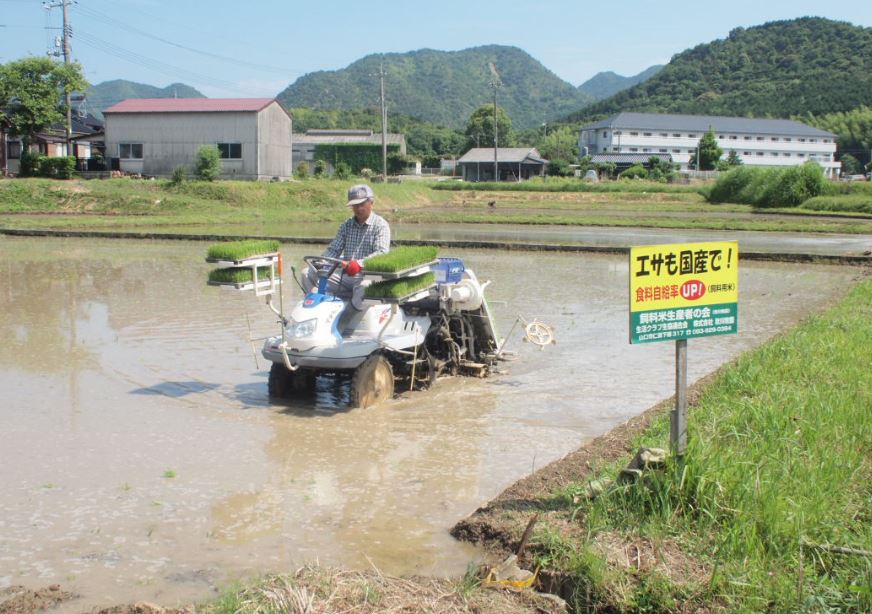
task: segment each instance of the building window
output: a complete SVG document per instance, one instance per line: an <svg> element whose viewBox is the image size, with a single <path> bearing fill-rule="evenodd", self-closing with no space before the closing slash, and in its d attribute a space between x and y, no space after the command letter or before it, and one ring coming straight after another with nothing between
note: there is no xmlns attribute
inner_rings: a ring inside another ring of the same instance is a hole
<svg viewBox="0 0 872 614"><path fill-rule="evenodd" d="M617 131L613 131L613 134L616 135L621 135L622 133L623 132L619 130Z"/></svg>
<svg viewBox="0 0 872 614"><path fill-rule="evenodd" d="M607 131L603 131L602 133L602 137L605 138L607 138Z"/></svg>
<svg viewBox="0 0 872 614"><path fill-rule="evenodd" d="M784 141L789 142L793 141L792 140L790 137L786 137L785 136Z"/></svg>
<svg viewBox="0 0 872 614"><path fill-rule="evenodd" d="M674 149L673 148L672 153L679 153L682 151L679 149Z"/></svg>
<svg viewBox="0 0 872 614"><path fill-rule="evenodd" d="M751 136L743 136L744 140L751 140Z"/></svg>
<svg viewBox="0 0 872 614"><path fill-rule="evenodd" d="M643 148L642 151L646 153L650 152L651 151L650 148Z"/></svg>
<svg viewBox="0 0 872 614"><path fill-rule="evenodd" d="M830 142L829 139L823 139L822 143L823 142L824 143L828 143Z"/></svg>
<svg viewBox="0 0 872 614"><path fill-rule="evenodd" d="M630 135L633 136L638 136L638 132L632 132L631 130Z"/></svg>
<svg viewBox="0 0 872 614"><path fill-rule="evenodd" d="M644 135L643 136L649 137L653 135L652 134L651 132L646 132L642 134Z"/></svg>
<svg viewBox="0 0 872 614"><path fill-rule="evenodd" d="M803 153L797 153L797 157L804 158L805 156L805 154Z"/></svg>
<svg viewBox="0 0 872 614"><path fill-rule="evenodd" d="M757 137L757 141L763 141L765 137L759 136Z"/></svg>
<svg viewBox="0 0 872 614"><path fill-rule="evenodd" d="M659 148L659 153L668 153L667 149L663 148L661 148L660 150Z"/></svg>
<svg viewBox="0 0 872 614"><path fill-rule="evenodd" d="M20 159L21 155L21 142L17 141L9 141L7 144L7 155L8 159Z"/></svg>
<svg viewBox="0 0 872 614"><path fill-rule="evenodd" d="M688 138L694 138L697 136L694 134L688 134Z"/></svg>
<svg viewBox="0 0 872 614"><path fill-rule="evenodd" d="M780 156L779 155L779 153L777 152L773 152L770 154L774 157Z"/></svg>
<svg viewBox="0 0 872 614"><path fill-rule="evenodd" d="M660 133L660 136L663 137L668 137L668 133Z"/></svg>
<svg viewBox="0 0 872 614"><path fill-rule="evenodd" d="M810 142L814 143L817 142L817 139L809 139L809 143Z"/></svg>
<svg viewBox="0 0 872 614"><path fill-rule="evenodd" d="M219 150L221 159L241 159L242 157L241 143L218 143L217 145Z"/></svg>
<svg viewBox="0 0 872 614"><path fill-rule="evenodd" d="M614 146L613 147L613 151L616 152L620 152L620 147Z"/></svg>
<svg viewBox="0 0 872 614"><path fill-rule="evenodd" d="M723 135L718 135L718 139L724 139L727 138Z"/></svg>
<svg viewBox="0 0 872 614"><path fill-rule="evenodd" d="M744 151L743 154L745 156L750 156L751 154L752 153L748 151Z"/></svg>
<svg viewBox="0 0 872 614"><path fill-rule="evenodd" d="M630 152L638 152L638 148L632 147L628 150L630 150Z"/></svg>
<svg viewBox="0 0 872 614"><path fill-rule="evenodd" d="M760 151L756 152L756 155L758 156L762 156L765 154L762 152L758 152Z"/></svg>
<svg viewBox="0 0 872 614"><path fill-rule="evenodd" d="M782 154L785 157L790 157L791 155L790 153L786 153L786 152Z"/></svg>
<svg viewBox="0 0 872 614"><path fill-rule="evenodd" d="M143 159L143 145L140 143L121 143L119 146L119 157L122 159Z"/></svg>
<svg viewBox="0 0 872 614"><path fill-rule="evenodd" d="M806 139L804 138L798 138L799 142L806 142Z"/></svg>
<svg viewBox="0 0 872 614"><path fill-rule="evenodd" d="M730 135L730 137L728 137L732 140L737 140L738 137L735 135Z"/></svg>
<svg viewBox="0 0 872 614"><path fill-rule="evenodd" d="M779 141L779 139L780 138L772 136L774 137L771 137L771 139L774 143L775 142Z"/></svg>

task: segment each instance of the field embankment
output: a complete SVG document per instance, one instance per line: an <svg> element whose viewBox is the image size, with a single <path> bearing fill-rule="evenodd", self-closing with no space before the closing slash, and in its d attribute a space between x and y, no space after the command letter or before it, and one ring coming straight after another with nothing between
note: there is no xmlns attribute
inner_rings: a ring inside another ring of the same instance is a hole
<svg viewBox="0 0 872 614"><path fill-rule="evenodd" d="M120 179L92 180L0 179L0 227L22 229L89 230L216 234L293 235L297 226L322 222L337 223L348 216L344 193L353 181L327 180L279 183L227 181L210 182ZM447 182L409 181L401 183L375 184L376 211L392 223L407 224L445 223L576 225L872 234L872 215L852 213L850 218L837 211L823 215L795 209L784 215L783 209L761 211L748 204L709 204L697 188L645 182L608 182L583 190L532 190L525 184L490 190L486 184L451 184L453 189L441 189ZM555 181L544 185L559 187L571 184Z"/></svg>
<svg viewBox="0 0 872 614"><path fill-rule="evenodd" d="M868 375L872 340L872 278L859 283L842 302L722 369L706 387L696 386L690 416L689 447L683 463L670 458L664 468L645 472L638 481L613 481L638 447L669 447L668 402L519 483L455 528L456 535L500 549L514 549L531 515L538 513L531 565L541 565L550 587L567 598L575 611L681 611L778 612L811 611L872 612L872 378Z"/></svg>

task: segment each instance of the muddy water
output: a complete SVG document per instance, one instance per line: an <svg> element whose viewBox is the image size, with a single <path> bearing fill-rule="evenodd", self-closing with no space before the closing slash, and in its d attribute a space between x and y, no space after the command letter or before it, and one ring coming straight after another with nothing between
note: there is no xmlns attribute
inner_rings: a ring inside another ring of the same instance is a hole
<svg viewBox="0 0 872 614"><path fill-rule="evenodd" d="M278 332L274 317L259 298L205 286L204 243L0 238L0 587L17 584L35 587L59 583L83 596L65 609L78 611L141 598L169 605L207 597L226 579L289 569L306 561L357 567L373 565L388 573L459 574L478 553L448 537L447 528L511 483L671 394L673 383L673 345L664 343L630 346L627 342L627 266L626 257L470 251L455 253L492 284L488 291L504 334L518 313L556 325L558 344L541 352L512 338L519 357L504 374L485 380L441 379L432 390L407 396L370 410L347 411L347 382L323 378L314 399L271 405L266 394L266 364L259 354L260 338ZM689 342L689 379L693 381L839 295L858 273L847 268L743 262L740 280L740 334ZM285 247L285 263L298 262L307 248ZM296 288L285 301L300 297Z"/></svg>

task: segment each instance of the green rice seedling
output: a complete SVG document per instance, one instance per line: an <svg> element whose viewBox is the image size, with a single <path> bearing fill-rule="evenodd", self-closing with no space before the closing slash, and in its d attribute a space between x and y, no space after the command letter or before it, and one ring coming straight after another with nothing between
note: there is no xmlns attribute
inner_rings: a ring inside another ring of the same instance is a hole
<svg viewBox="0 0 872 614"><path fill-rule="evenodd" d="M365 289L365 298L388 299L398 299L404 297L431 286L435 284L435 276L433 272L428 272L421 275L393 280L386 280L374 283Z"/></svg>
<svg viewBox="0 0 872 614"><path fill-rule="evenodd" d="M163 474L162 477L170 479L177 477L177 473L172 469L166 469Z"/></svg>
<svg viewBox="0 0 872 614"><path fill-rule="evenodd" d="M259 255L275 253L279 248L279 242L275 240L243 240L241 241L227 242L213 245L209 247L207 254L207 259L214 260L237 261Z"/></svg>
<svg viewBox="0 0 872 614"><path fill-rule="evenodd" d="M400 246L387 253L369 258L365 262L364 270L368 272L394 273L431 262L436 259L438 248L431 246Z"/></svg>
<svg viewBox="0 0 872 614"><path fill-rule="evenodd" d="M210 271L208 278L209 282L217 283L238 284L253 282L252 268L222 268ZM258 281L269 281L270 267L258 267Z"/></svg>

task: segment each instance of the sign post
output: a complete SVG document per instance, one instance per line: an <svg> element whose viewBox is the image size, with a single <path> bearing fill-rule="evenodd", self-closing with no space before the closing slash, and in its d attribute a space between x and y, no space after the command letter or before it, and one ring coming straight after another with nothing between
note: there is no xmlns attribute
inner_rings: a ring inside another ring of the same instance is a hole
<svg viewBox="0 0 872 614"><path fill-rule="evenodd" d="M683 456L687 443L687 339L736 333L738 329L738 243L734 241L676 244L632 247L630 251L630 344L674 340L676 344L676 382L675 407L671 415L670 444L676 455Z"/></svg>

